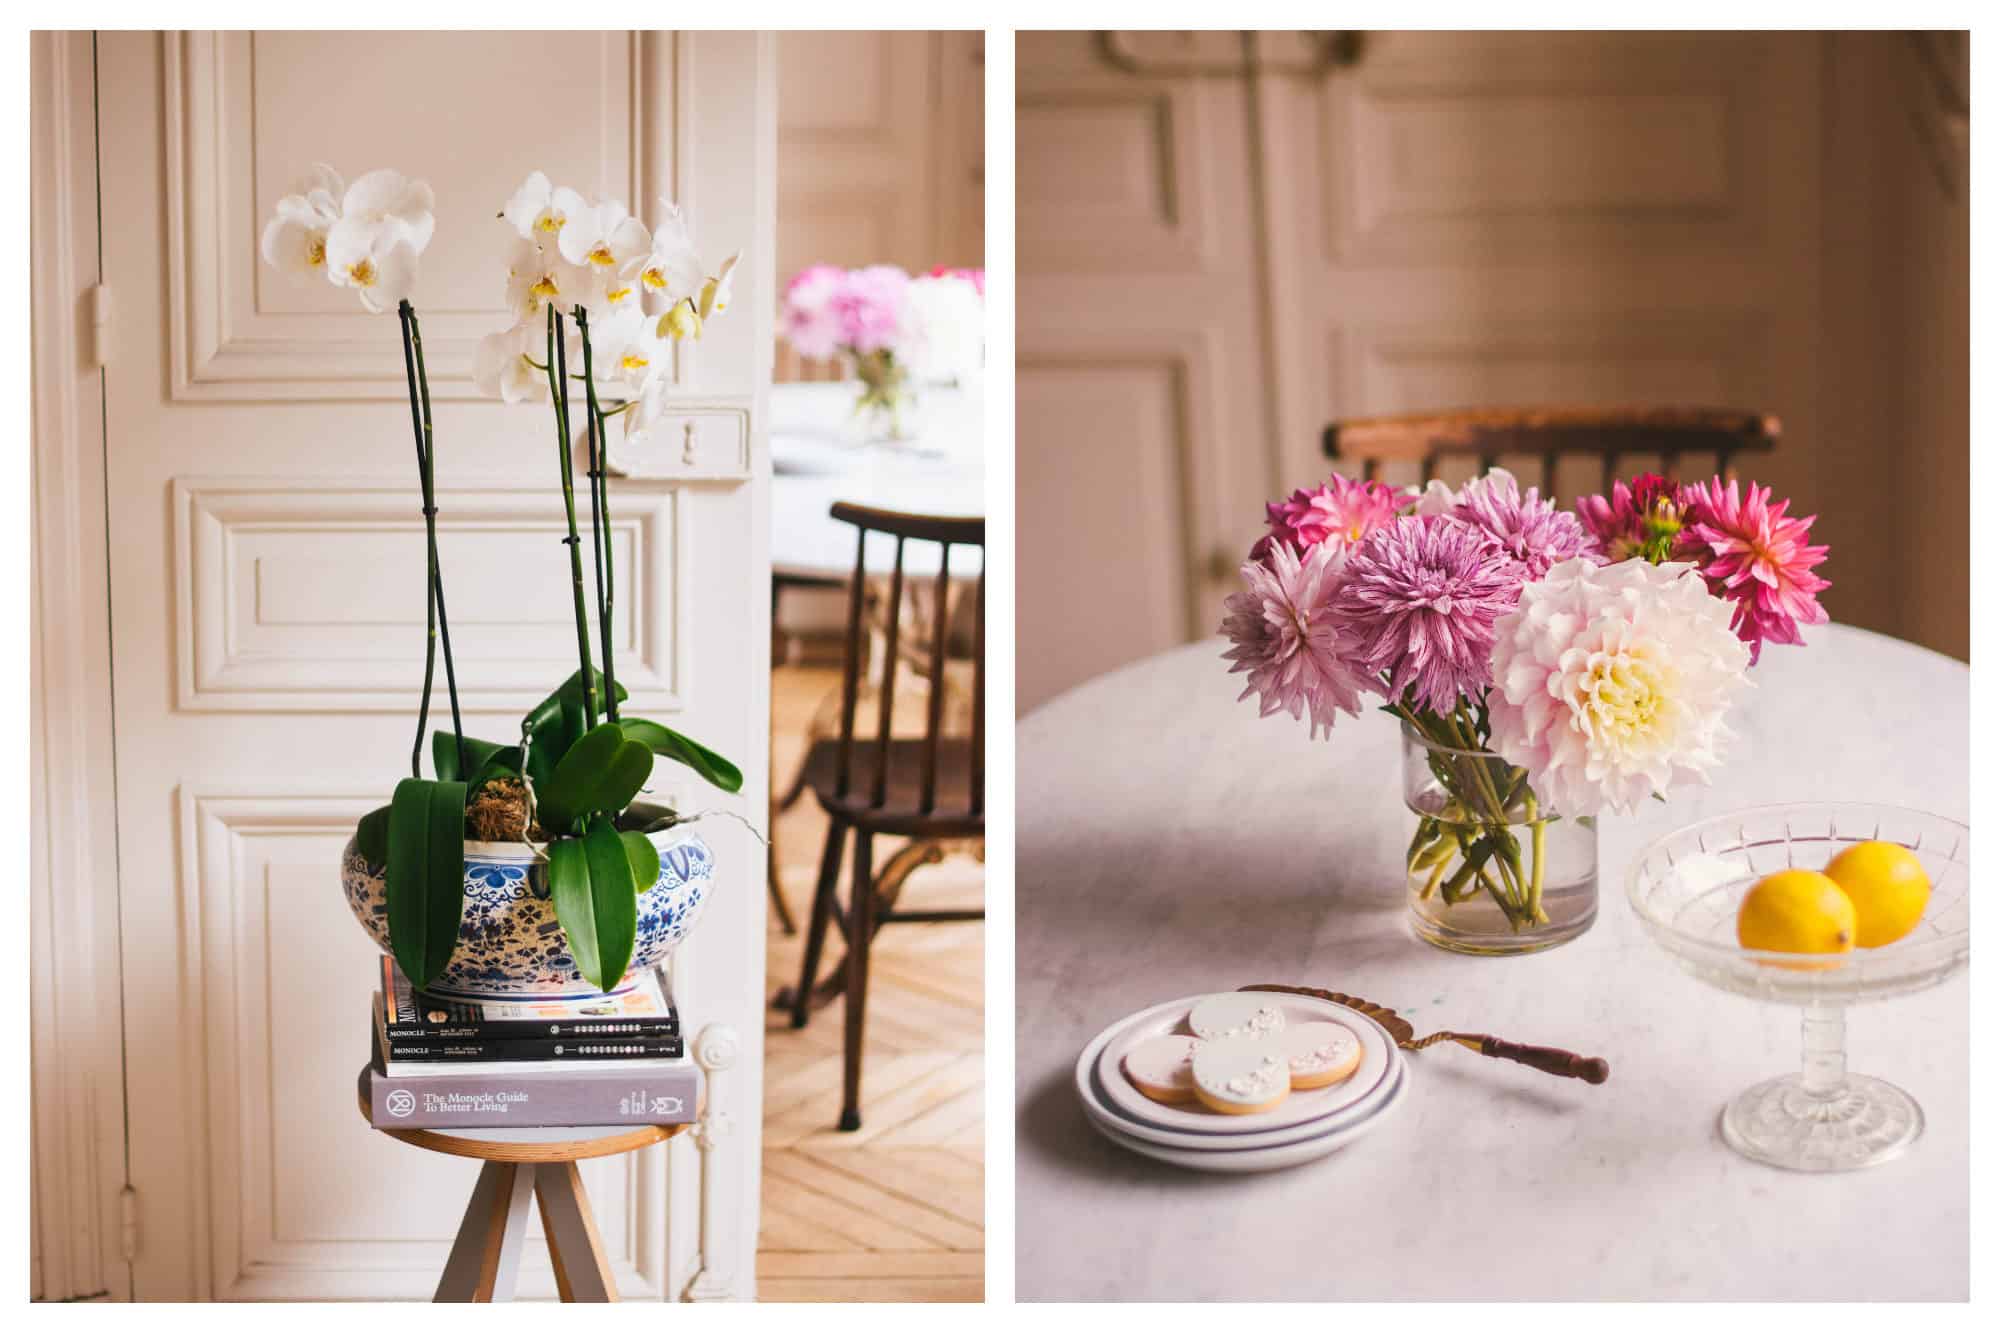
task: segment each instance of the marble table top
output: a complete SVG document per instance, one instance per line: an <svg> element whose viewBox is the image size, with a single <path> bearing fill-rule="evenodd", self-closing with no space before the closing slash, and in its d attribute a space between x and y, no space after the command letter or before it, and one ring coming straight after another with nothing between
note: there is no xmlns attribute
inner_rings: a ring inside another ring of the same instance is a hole
<svg viewBox="0 0 2000 1333"><path fill-rule="evenodd" d="M1926 992L1848 1011L1849 1068L1897 1083L1923 1104L1928 1131L1904 1157L1859 1173L1802 1175L1752 1163L1724 1146L1716 1122L1723 1103L1756 1081L1799 1069L1799 1012L1722 993L1681 972L1645 935L1624 897L1624 877L1640 846L1681 823L1750 805L1817 799L1884 801L1969 818L1969 669L1961 662L1870 632L1835 625L1808 632L1808 646L1768 648L1733 716L1733 757L1713 785L1600 824L1600 920L1578 942L1516 960L1459 958L1415 942L1405 924L1399 863L1406 837L1393 720L1372 712L1314 743L1287 718L1258 719L1210 641L1163 654L1086 683L1023 718L1017 732L1017 1297L1022 1300L1389 1299L1953 1299L1969 1296L1968 991L1965 974ZM1259 982L1303 983L1349 992L1397 1008L1418 1030L1476 1031L1608 1057L1614 1073L1600 1088L1480 1057L1448 1043L1409 1056L1413 1086L1403 1108L1370 1135L1318 1162L1262 1176L1209 1176L1142 1159L1092 1133L1070 1080L1077 1053L1106 1024L1159 1000Z"/></svg>
<svg viewBox="0 0 2000 1333"><path fill-rule="evenodd" d="M931 389L924 394L916 438L897 444L862 444L850 422L856 386L848 382L774 385L771 394L770 446L773 463L771 534L773 568L778 573L844 579L853 573L857 530L829 516L831 505L842 501L880 509L940 516L982 516L985 508L980 395L955 389ZM906 545L904 565L907 577L935 577L941 549L933 542L913 541ZM895 539L877 535L869 542L868 569L886 573L894 564ZM979 571L979 559L963 550L953 553L953 577L974 577Z"/></svg>

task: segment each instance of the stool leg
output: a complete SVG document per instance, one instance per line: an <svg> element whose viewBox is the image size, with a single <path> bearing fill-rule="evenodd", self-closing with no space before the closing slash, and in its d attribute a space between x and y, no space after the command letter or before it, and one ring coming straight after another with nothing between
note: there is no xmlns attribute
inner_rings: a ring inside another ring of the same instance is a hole
<svg viewBox="0 0 2000 1333"><path fill-rule="evenodd" d="M575 1162L543 1163L534 1167L535 1191L555 1271L559 1297L564 1302L614 1302L620 1299Z"/></svg>
<svg viewBox="0 0 2000 1333"><path fill-rule="evenodd" d="M482 1168L436 1292L434 1302L477 1302L506 1301L512 1298L533 1185L533 1171L510 1164L489 1162Z"/></svg>

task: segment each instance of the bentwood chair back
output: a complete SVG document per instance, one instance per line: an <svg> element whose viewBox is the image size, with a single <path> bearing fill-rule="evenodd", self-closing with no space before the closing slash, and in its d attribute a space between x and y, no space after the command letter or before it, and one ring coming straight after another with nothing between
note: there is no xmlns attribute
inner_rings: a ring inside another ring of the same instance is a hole
<svg viewBox="0 0 2000 1333"><path fill-rule="evenodd" d="M1518 461L1525 457L1540 476L1521 476L1522 483L1538 485L1544 497L1558 498L1559 463L1566 457L1587 456L1597 460L1604 490L1642 459L1670 478L1678 477L1684 461L1714 459L1714 473L1732 478L1738 456L1773 450L1782 428L1776 416L1746 411L1681 407L1521 407L1469 409L1345 420L1326 426L1322 444L1329 459L1361 463L1363 479L1378 480L1385 466L1417 466L1420 481L1427 482L1453 461L1475 463L1480 472L1505 462L1518 473Z"/></svg>
<svg viewBox="0 0 2000 1333"><path fill-rule="evenodd" d="M806 761L805 781L830 820L797 988L781 998L796 1028L805 1026L816 998L831 998L835 988L815 985L828 926L839 928L849 946L846 963L835 972L845 996L845 1073L840 1128L856 1130L870 946L875 931L887 923L980 920L983 909L908 911L897 908L903 878L922 858L911 854L946 843L984 842L984 519L899 513L843 503L832 506L832 517L857 528L857 552L848 605L838 735L814 743ZM897 736L895 729L899 668L909 651L904 642L905 558L912 543L932 543L938 548L924 686L921 736ZM971 614L973 673L969 735L945 734L945 680L955 586L974 578ZM863 614L869 580L888 583L876 659L880 674L869 735L859 724L864 665L872 634ZM845 840L851 830L854 838L849 899L843 910L836 893ZM872 841L878 834L911 839L878 873ZM870 539L893 542L893 559L886 574L867 566Z"/></svg>

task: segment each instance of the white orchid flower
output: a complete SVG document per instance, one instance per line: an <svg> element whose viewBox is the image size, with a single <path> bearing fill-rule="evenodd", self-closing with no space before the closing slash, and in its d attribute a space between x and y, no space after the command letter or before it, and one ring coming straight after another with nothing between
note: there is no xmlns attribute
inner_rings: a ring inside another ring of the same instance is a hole
<svg viewBox="0 0 2000 1333"><path fill-rule="evenodd" d="M531 320L523 320L508 329L488 335L475 348L474 380L483 393L499 397L507 404L546 400L548 393L547 374L531 358L546 350L546 328Z"/></svg>
<svg viewBox="0 0 2000 1333"><path fill-rule="evenodd" d="M593 371L598 379L612 381L635 394L642 394L668 366L669 345L655 333L653 323L636 306L632 306L602 327L592 326Z"/></svg>
<svg viewBox="0 0 2000 1333"><path fill-rule="evenodd" d="M704 321L726 310L730 297L734 273L742 256L740 251L733 254L724 262L716 276L711 278L702 286L698 306L698 312Z"/></svg>
<svg viewBox="0 0 2000 1333"><path fill-rule="evenodd" d="M386 232L399 232L410 244L415 254L420 255L427 248L434 231L434 195L426 182L407 178L395 170L386 168L369 172L349 186L342 200L341 222L378 228L386 234L380 248L387 248Z"/></svg>
<svg viewBox="0 0 2000 1333"><path fill-rule="evenodd" d="M559 254L528 238L517 243L510 257L507 296L509 310L519 319L530 319L541 315L549 302L555 303L558 309L566 311L574 305L588 300L592 294L589 275L564 261Z"/></svg>
<svg viewBox="0 0 2000 1333"><path fill-rule="evenodd" d="M687 338L700 339L703 327L703 320L692 298L683 298L675 302L656 322L655 331L658 338L679 341Z"/></svg>
<svg viewBox="0 0 2000 1333"><path fill-rule="evenodd" d="M329 279L337 286L355 288L367 310L377 314L396 307L413 289L417 273L417 252L409 237L398 228L343 219L328 230L324 260Z"/></svg>
<svg viewBox="0 0 2000 1333"><path fill-rule="evenodd" d="M261 236L260 250L264 260L282 271L295 274L325 274L327 232L339 218L345 187L340 175L326 164L315 164L311 175L296 185L293 193L280 199Z"/></svg>
<svg viewBox="0 0 2000 1333"><path fill-rule="evenodd" d="M653 379L624 412L625 429L624 438L628 445L642 440L669 414L671 407L668 393L669 381L663 376Z"/></svg>
<svg viewBox="0 0 2000 1333"><path fill-rule="evenodd" d="M591 208L581 194L567 187L553 187L545 174L535 171L530 174L503 208L502 217L515 227L522 237L533 240L555 238L562 232L568 219L585 214Z"/></svg>
<svg viewBox="0 0 2000 1333"><path fill-rule="evenodd" d="M698 294L706 276L692 242L683 212L671 202L662 200L662 220L653 232L649 252L631 265L631 276L644 294L680 299Z"/></svg>
<svg viewBox="0 0 2000 1333"><path fill-rule="evenodd" d="M572 264L588 268L606 278L617 277L634 261L645 257L651 245L650 233L643 223L631 215L622 202L607 200L578 214L570 215L557 236L558 247L564 258Z"/></svg>
<svg viewBox="0 0 2000 1333"><path fill-rule="evenodd" d="M619 318L628 312L643 318L639 288L631 279L617 276L602 276L592 283L588 298L584 303L589 313L593 329Z"/></svg>

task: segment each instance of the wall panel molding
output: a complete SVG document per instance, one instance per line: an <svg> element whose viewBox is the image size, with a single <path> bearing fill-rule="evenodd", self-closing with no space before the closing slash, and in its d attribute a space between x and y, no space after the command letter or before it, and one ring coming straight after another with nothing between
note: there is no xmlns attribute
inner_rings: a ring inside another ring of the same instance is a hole
<svg viewBox="0 0 2000 1333"><path fill-rule="evenodd" d="M1317 96L1322 258L1329 263L1464 263L1467 258L1558 259L1580 250L1698 252L1754 243L1764 232L1765 121L1772 113L1761 51L1740 41L1713 43L1696 34L1425 34L1422 60L1404 58L1407 34L1386 34L1353 71L1321 81Z"/></svg>
<svg viewBox="0 0 2000 1333"><path fill-rule="evenodd" d="M1190 83L1132 79L1123 87L1102 85L1021 93L1016 99L1020 131L1039 147L1021 163L1018 247L1036 275L1063 272L1175 272L1204 269L1213 262L1218 247L1199 93Z"/></svg>
<svg viewBox="0 0 2000 1333"><path fill-rule="evenodd" d="M172 487L175 562L177 702L182 709L202 711L405 712L417 706L422 678L411 670L424 630L422 519L406 483L355 479L176 478ZM467 711L524 712L576 668L568 570L558 542L567 528L559 492L525 482L440 489L438 529L461 703ZM618 680L631 692L631 711L680 711L686 691L688 553L678 487L635 491L613 490L614 634ZM445 706L442 670L434 685L433 709ZM402 591L393 602L382 600L384 588Z"/></svg>
<svg viewBox="0 0 2000 1333"><path fill-rule="evenodd" d="M426 1299L434 1287L473 1177L462 1162L404 1146L368 1130L352 1101L316 1084L330 1075L342 1093L362 1064L366 990L352 988L352 1024L326 1033L284 1031L287 990L369 972L375 948L350 917L338 883L339 852L359 816L380 803L381 794L262 790L254 795L183 786L179 792L182 894L186 902L186 1049L194 1106L188 1124L207 1127L188 1211L204 1259L202 1300ZM657 1292L630 1220L647 1209L660 1185L653 1150L584 1166L619 1287L628 1295ZM371 1196L363 1173L339 1164L358 1155L389 1161L412 1189L407 1200ZM533 1224L523 1260L521 1296L553 1297L553 1276ZM323 955L327 978L308 975ZM154 1224L169 1224L162 1200Z"/></svg>
<svg viewBox="0 0 2000 1333"><path fill-rule="evenodd" d="M1328 370L1339 390L1340 416L1438 409L1497 402L1542 401L1586 402L1657 401L1733 406L1752 402L1769 375L1772 327L1766 315L1754 312L1722 317L1622 310L1593 315L1519 317L1475 323L1326 326L1323 336Z"/></svg>

